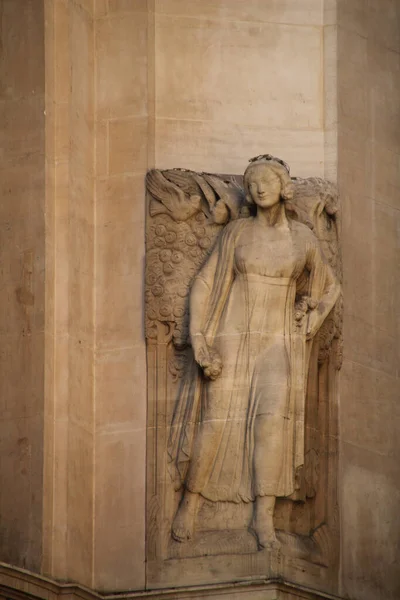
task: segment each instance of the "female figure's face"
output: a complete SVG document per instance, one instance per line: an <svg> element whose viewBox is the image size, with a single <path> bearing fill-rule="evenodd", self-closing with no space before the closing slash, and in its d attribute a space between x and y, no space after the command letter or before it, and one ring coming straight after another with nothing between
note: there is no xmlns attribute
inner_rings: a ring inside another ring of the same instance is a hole
<svg viewBox="0 0 400 600"><path fill-rule="evenodd" d="M281 181L278 175L267 165L258 165L251 169L247 179L249 192L254 203L261 208L268 208L273 206L280 201L281 187Z"/></svg>

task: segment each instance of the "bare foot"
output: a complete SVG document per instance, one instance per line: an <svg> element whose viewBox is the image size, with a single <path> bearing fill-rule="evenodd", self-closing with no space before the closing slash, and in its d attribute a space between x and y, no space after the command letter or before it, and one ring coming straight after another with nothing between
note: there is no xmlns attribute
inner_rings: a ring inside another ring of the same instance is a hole
<svg viewBox="0 0 400 600"><path fill-rule="evenodd" d="M272 530L268 527L261 529L257 527L256 532L258 543L258 550L267 549L271 550L273 549L277 549L280 547L280 543L277 539L274 528Z"/></svg>
<svg viewBox="0 0 400 600"><path fill-rule="evenodd" d="M256 501L253 525L254 530L257 536L259 549L269 549L278 548L280 545L276 537L273 518L275 502L275 497L271 496L265 496L263 497L258 497Z"/></svg>
<svg viewBox="0 0 400 600"><path fill-rule="evenodd" d="M198 500L198 495L187 490L186 490L178 509L174 520L172 526L171 534L174 539L179 542L185 542L191 539L193 535L195 520L197 512Z"/></svg>

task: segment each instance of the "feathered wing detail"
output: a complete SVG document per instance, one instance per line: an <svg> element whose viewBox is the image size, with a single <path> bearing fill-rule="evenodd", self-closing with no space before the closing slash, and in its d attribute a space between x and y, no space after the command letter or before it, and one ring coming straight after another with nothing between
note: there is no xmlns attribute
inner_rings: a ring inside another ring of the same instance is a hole
<svg viewBox="0 0 400 600"><path fill-rule="evenodd" d="M150 196L149 211L151 216L153 217L159 214L167 214L176 221L185 221L195 214L200 209L201 197L198 193L186 193L182 187L169 179L160 171L156 170L152 170L147 173L146 180L147 190Z"/></svg>
<svg viewBox="0 0 400 600"><path fill-rule="evenodd" d="M208 211L212 211L216 203L217 199L215 191L207 181L204 176L199 174L195 173L193 175L195 179L203 193L207 203Z"/></svg>
<svg viewBox="0 0 400 600"><path fill-rule="evenodd" d="M195 173L191 171L184 169L170 169L162 172L163 176L169 181L174 184L188 196L196 195L200 195L200 189L195 177Z"/></svg>
<svg viewBox="0 0 400 600"><path fill-rule="evenodd" d="M219 232L226 221L218 222L214 217L214 209L221 200L220 194L224 193L224 201L228 201L229 192L224 191L231 186L218 176L208 176L181 169L173 169L164 171L152 170L147 175L146 180L149 216L147 224L146 245L146 337L157 340L157 322L168 323L172 328L175 348L184 348L188 343L188 316L189 292L192 280L198 272L214 245ZM239 216L239 192L235 189L236 201L229 200L238 209L228 211L227 221ZM174 377L179 376L179 365L174 363L172 367Z"/></svg>
<svg viewBox="0 0 400 600"><path fill-rule="evenodd" d="M244 189L232 178L223 178L209 174L203 174L203 177L217 193L219 198L213 209L214 220L218 223L225 223L232 219L235 219L239 217L240 211L244 203Z"/></svg>
<svg viewBox="0 0 400 600"><path fill-rule="evenodd" d="M183 202L185 198L184 192L175 185L168 181L160 171L156 170L152 170L147 173L146 180L147 191L169 211L173 211L174 202Z"/></svg>

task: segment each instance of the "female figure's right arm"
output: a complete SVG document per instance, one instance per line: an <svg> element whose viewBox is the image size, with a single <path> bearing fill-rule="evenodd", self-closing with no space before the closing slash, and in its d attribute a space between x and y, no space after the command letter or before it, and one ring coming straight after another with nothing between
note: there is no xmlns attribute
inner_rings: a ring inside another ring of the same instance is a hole
<svg viewBox="0 0 400 600"><path fill-rule="evenodd" d="M192 285L190 296L190 337L195 359L202 368L206 377L213 379L217 378L221 371L222 365L220 358L216 355L215 351L210 350L207 345L204 333L206 323L209 309L210 299L213 287L219 256L219 244L217 243L213 251L203 267L195 278Z"/></svg>

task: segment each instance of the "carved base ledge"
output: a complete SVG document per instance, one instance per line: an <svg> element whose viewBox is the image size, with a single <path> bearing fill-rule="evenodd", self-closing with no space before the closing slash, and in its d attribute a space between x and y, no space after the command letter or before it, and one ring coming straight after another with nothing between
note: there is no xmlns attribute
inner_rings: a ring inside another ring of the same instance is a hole
<svg viewBox="0 0 400 600"><path fill-rule="evenodd" d="M233 530L228 532L214 531L201 532L201 535L194 538L184 544L179 543L171 539L169 543L168 553L169 559L190 558L206 556L233 555L238 555L242 556L248 554L258 555L257 548L257 541L254 535L247 530ZM327 558L323 556L321 549L316 542L311 536L303 536L291 534L284 531L276 530L277 538L284 546L286 555L290 557L307 560L317 565L328 566Z"/></svg>
<svg viewBox="0 0 400 600"><path fill-rule="evenodd" d="M69 600L136 600L149 599L158 600L200 599L217 600L248 600L343 600L343 598L322 592L314 591L302 586L279 580L257 580L229 583L188 587L177 589L152 590L111 594L102 594L74 583L61 583L25 570L10 566L4 563L0 563L0 600L58 600L67 596Z"/></svg>

